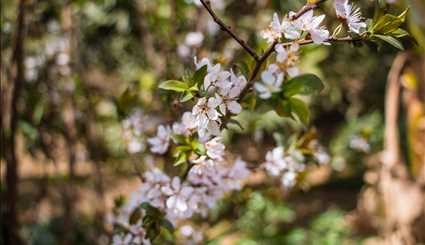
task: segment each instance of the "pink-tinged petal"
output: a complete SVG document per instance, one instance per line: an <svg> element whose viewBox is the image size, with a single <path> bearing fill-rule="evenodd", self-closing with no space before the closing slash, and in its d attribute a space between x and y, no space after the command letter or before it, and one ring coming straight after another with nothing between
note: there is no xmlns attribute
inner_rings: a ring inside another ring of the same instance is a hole
<svg viewBox="0 0 425 245"><path fill-rule="evenodd" d="M180 183L180 178L176 176L177 177L174 177L171 184L172 188L176 191L180 190L180 186L181 182Z"/></svg>
<svg viewBox="0 0 425 245"><path fill-rule="evenodd" d="M189 186L184 186L181 191L181 195L185 196L183 197L188 197L192 194L193 190L193 188Z"/></svg>
<svg viewBox="0 0 425 245"><path fill-rule="evenodd" d="M165 195L169 195L170 196L174 194L174 191L168 186L163 186L161 189L161 190Z"/></svg>
<svg viewBox="0 0 425 245"><path fill-rule="evenodd" d="M264 71L263 73L262 71L261 77L262 81L266 84L270 84L271 85L273 84L275 79L274 78L273 73L268 71Z"/></svg>
<svg viewBox="0 0 425 245"><path fill-rule="evenodd" d="M181 198L177 198L176 201L175 206L177 210L181 212L185 212L188 208L187 203Z"/></svg>
<svg viewBox="0 0 425 245"><path fill-rule="evenodd" d="M267 91L267 87L265 86L261 83L258 82L254 84L255 89L260 93L268 92Z"/></svg>
<svg viewBox="0 0 425 245"><path fill-rule="evenodd" d="M224 104L220 104L219 107L219 109L222 114L222 115L226 115L226 104L222 103Z"/></svg>
<svg viewBox="0 0 425 245"><path fill-rule="evenodd" d="M238 102L234 101L229 101L227 105L230 112L234 114L239 114L241 112L242 108L240 104Z"/></svg>
<svg viewBox="0 0 425 245"><path fill-rule="evenodd" d="M300 74L299 69L298 67L291 67L287 69L287 73L288 73L290 77L294 77L299 75Z"/></svg>
<svg viewBox="0 0 425 245"><path fill-rule="evenodd" d="M171 196L166 200L166 204L167 208L172 209L174 209L176 205L176 196Z"/></svg>
<svg viewBox="0 0 425 245"><path fill-rule="evenodd" d="M208 110L207 111L207 115L210 120L217 120L219 115L218 116L218 112L214 109L210 109Z"/></svg>

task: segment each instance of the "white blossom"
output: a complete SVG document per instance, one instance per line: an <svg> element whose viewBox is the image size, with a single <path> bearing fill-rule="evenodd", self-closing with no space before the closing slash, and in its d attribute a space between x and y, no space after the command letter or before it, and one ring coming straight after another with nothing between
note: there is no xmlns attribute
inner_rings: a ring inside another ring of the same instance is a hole
<svg viewBox="0 0 425 245"><path fill-rule="evenodd" d="M296 182L296 178L299 172L302 172L305 168L303 163L305 159L301 152L297 150L292 150L287 153L283 147L276 147L271 151L267 152L266 156L266 160L263 165L269 175L273 176L280 177L281 183L284 188L288 188L294 186Z"/></svg>
<svg viewBox="0 0 425 245"><path fill-rule="evenodd" d="M188 203L187 202L194 189L186 184L182 183L179 177L174 177L169 185L162 187L161 191L168 196L166 203L167 210L169 211L171 216L184 216L189 209Z"/></svg>
<svg viewBox="0 0 425 245"><path fill-rule="evenodd" d="M289 48L285 48L282 44L278 44L275 46L275 50L277 53L276 58L277 64L281 70L286 72L289 76L293 77L299 75L299 68L295 65L297 65L298 57L299 44L295 43L294 43L289 46Z"/></svg>
<svg viewBox="0 0 425 245"><path fill-rule="evenodd" d="M193 116L191 112L185 112L183 114L181 122L176 122L172 125L172 129L174 134L189 136L193 133L197 126L196 125L195 117Z"/></svg>
<svg viewBox="0 0 425 245"><path fill-rule="evenodd" d="M185 44L188 46L192 47L196 47L200 46L202 42L204 39L204 35L200 32L190 32L186 35L185 40Z"/></svg>
<svg viewBox="0 0 425 245"><path fill-rule="evenodd" d="M296 182L296 177L297 177L296 173L291 171L286 171L288 172L283 173L281 177L281 183L284 188L289 188L294 186Z"/></svg>
<svg viewBox="0 0 425 245"><path fill-rule="evenodd" d="M170 141L171 135L171 127L167 126L160 125L157 130L157 135L154 137L148 139L148 142L151 146L151 151L154 153L160 154L164 154L168 149Z"/></svg>
<svg viewBox="0 0 425 245"><path fill-rule="evenodd" d="M227 110L234 114L238 114L241 112L242 108L238 101L239 96L247 84L247 80L243 75L237 76L231 70L229 79L222 81L217 84L218 88L218 95L215 96L220 98L218 98L219 103L220 101L219 108L220 112L224 115L226 114Z"/></svg>
<svg viewBox="0 0 425 245"><path fill-rule="evenodd" d="M196 125L198 130L198 133L201 138L205 137L211 134L214 135L219 135L219 114L216 109L220 103L216 98L212 97L209 98L203 97L198 100L197 104L193 107L192 112L193 117L194 115Z"/></svg>
<svg viewBox="0 0 425 245"><path fill-rule="evenodd" d="M301 36L302 30L297 27L297 25L295 25L293 21L291 21L288 17L284 18L281 25L282 25L282 31L286 39L295 40L300 38Z"/></svg>
<svg viewBox="0 0 425 245"><path fill-rule="evenodd" d="M187 245L192 245L201 244L201 243L203 240L203 236L202 232L190 225L182 225L179 230L180 234L184 237L184 244Z"/></svg>
<svg viewBox="0 0 425 245"><path fill-rule="evenodd" d="M144 134L143 136L144 126L144 116L142 110L135 110L130 116L122 121L123 134L124 140L126 144L128 152L131 153L137 153L142 151L145 149Z"/></svg>
<svg viewBox="0 0 425 245"><path fill-rule="evenodd" d="M345 20L348 26L350 31L359 34L361 29L366 28L366 24L362 19L360 9L353 4L350 4L348 0L334 0L334 9L335 7L337 17L338 17Z"/></svg>
<svg viewBox="0 0 425 245"><path fill-rule="evenodd" d="M282 36L282 24L280 21L277 13L274 13L273 16L272 21L267 29L261 32L262 37L267 40L268 43L272 43L276 40L280 39Z"/></svg>
<svg viewBox="0 0 425 245"><path fill-rule="evenodd" d="M284 158L284 148L282 147L277 147L273 149L273 150L266 153L266 160L264 164L264 166L266 170L269 174L273 176L277 176L287 167L287 163Z"/></svg>
<svg viewBox="0 0 425 245"><path fill-rule="evenodd" d="M279 68L276 64L272 64L268 66L267 70L263 71L261 75L262 82L256 82L254 86L258 93L259 93L259 97L263 99L267 99L271 97L272 93L278 92L281 90L281 86L283 81L284 75L279 69Z"/></svg>
<svg viewBox="0 0 425 245"><path fill-rule="evenodd" d="M314 16L313 14L313 10L309 10L301 16L295 20L293 22L294 26L300 30L304 31L309 33L314 43L319 44L329 44L326 42L329 38L329 32L324 26L320 26L325 17L325 15ZM290 13L290 16L294 14Z"/></svg>
<svg viewBox="0 0 425 245"><path fill-rule="evenodd" d="M225 148L224 144L221 143L221 139L220 137L216 137L212 139L205 143L206 152L207 156L214 160L223 160L224 152Z"/></svg>

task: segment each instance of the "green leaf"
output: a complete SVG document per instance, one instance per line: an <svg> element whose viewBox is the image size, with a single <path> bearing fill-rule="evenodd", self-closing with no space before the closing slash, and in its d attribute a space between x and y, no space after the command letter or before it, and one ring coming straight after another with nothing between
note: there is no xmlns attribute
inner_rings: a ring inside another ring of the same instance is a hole
<svg viewBox="0 0 425 245"><path fill-rule="evenodd" d="M275 111L279 116L284 117L290 117L291 115L291 106L288 100L284 99L286 100L284 100L277 104L276 108L275 106Z"/></svg>
<svg viewBox="0 0 425 245"><path fill-rule="evenodd" d="M307 95L320 92L324 87L324 86L321 80L316 75L312 74L305 74L298 76L291 79L285 83L284 82L283 88L283 92L284 96L288 98L298 94L303 95Z"/></svg>
<svg viewBox="0 0 425 245"><path fill-rule="evenodd" d="M170 221L166 219L162 219L161 221L161 225L167 229L168 231L172 232L174 231L174 227L172 223Z"/></svg>
<svg viewBox="0 0 425 245"><path fill-rule="evenodd" d="M193 92L187 91L186 91L184 95L180 100L180 102L181 102L183 103L188 101L192 99L194 96L192 93Z"/></svg>
<svg viewBox="0 0 425 245"><path fill-rule="evenodd" d="M378 20L374 23L376 24L371 25L369 31L373 34L389 35L394 36L392 33L397 32L400 26L405 22L405 18L407 14L408 9L404 10L401 14L397 16L389 14L386 14L378 18Z"/></svg>
<svg viewBox="0 0 425 245"><path fill-rule="evenodd" d="M205 76L206 76L207 72L207 65L204 65L204 66L197 70L193 75L191 81L192 79L192 84L194 84L198 85L202 84Z"/></svg>
<svg viewBox="0 0 425 245"><path fill-rule="evenodd" d="M129 218L129 224L136 224L142 217L142 215L139 208L138 208L134 210L131 214Z"/></svg>
<svg viewBox="0 0 425 245"><path fill-rule="evenodd" d="M187 154L184 152L183 152L180 154L179 155L175 163L174 162L174 166L178 166L182 164L187 162Z"/></svg>
<svg viewBox="0 0 425 245"><path fill-rule="evenodd" d="M409 36L409 33L403 29L399 28L397 30L391 33L392 36L396 38L400 38L402 37Z"/></svg>
<svg viewBox="0 0 425 245"><path fill-rule="evenodd" d="M404 50L404 48L401 42L395 38L394 37L381 35L376 34L376 35L373 36L375 37L383 41L384 41L389 44L400 50Z"/></svg>
<svg viewBox="0 0 425 245"><path fill-rule="evenodd" d="M162 82L159 86L160 89L169 90L179 92L183 92L187 90L189 88L187 84L181 81L175 80L170 80Z"/></svg>
<svg viewBox="0 0 425 245"><path fill-rule="evenodd" d="M309 109L305 103L301 100L296 98L292 98L289 100L291 109L291 114L295 114L298 119L304 124L306 125L309 123L310 117L310 113Z"/></svg>

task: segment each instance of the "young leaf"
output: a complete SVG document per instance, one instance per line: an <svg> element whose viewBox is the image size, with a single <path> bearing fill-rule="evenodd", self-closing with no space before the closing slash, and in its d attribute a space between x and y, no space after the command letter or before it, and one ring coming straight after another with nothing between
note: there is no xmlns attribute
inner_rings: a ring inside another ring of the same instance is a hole
<svg viewBox="0 0 425 245"><path fill-rule="evenodd" d="M175 80L170 80L162 82L159 86L160 89L169 90L179 92L183 92L187 90L189 88L187 84L181 81Z"/></svg>
<svg viewBox="0 0 425 245"><path fill-rule="evenodd" d="M276 109L275 107L275 112L281 117L287 117L291 116L291 106L288 100L284 99L286 100L284 100L277 104Z"/></svg>
<svg viewBox="0 0 425 245"><path fill-rule="evenodd" d="M192 93L193 92L187 91L186 91L184 95L180 100L180 102L181 102L183 103L188 101L192 99L194 96Z"/></svg>
<svg viewBox="0 0 425 245"><path fill-rule="evenodd" d="M310 112L307 106L302 100L296 98L292 98L289 100L291 107L291 113L296 115L299 120L304 124L306 125L309 123L310 117Z"/></svg>
<svg viewBox="0 0 425 245"><path fill-rule="evenodd" d="M184 152L183 152L180 154L179 155L175 163L174 162L174 166L178 166L182 164L187 162L187 154Z"/></svg>
<svg viewBox="0 0 425 245"><path fill-rule="evenodd" d="M382 40L396 48L400 50L404 50L404 48L401 42L395 38L391 36L388 36L375 34L374 37L375 37Z"/></svg>
<svg viewBox="0 0 425 245"><path fill-rule="evenodd" d="M204 65L193 74L192 79L192 84L194 85L198 85L202 84L203 80L207 73L207 65Z"/></svg>
<svg viewBox="0 0 425 245"><path fill-rule="evenodd" d="M320 92L324 87L324 86L321 80L316 75L312 74L304 74L293 78L287 82L283 84L283 92L284 96L288 98L298 94L305 95L307 95Z"/></svg>

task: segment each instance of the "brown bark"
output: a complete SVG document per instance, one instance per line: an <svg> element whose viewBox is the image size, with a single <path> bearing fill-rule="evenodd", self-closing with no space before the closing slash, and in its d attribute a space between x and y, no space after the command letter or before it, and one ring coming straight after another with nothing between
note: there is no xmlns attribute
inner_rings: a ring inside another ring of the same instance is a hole
<svg viewBox="0 0 425 245"><path fill-rule="evenodd" d="M24 66L24 51L25 29L25 0L20 0L18 6L18 13L16 30L12 60L12 66L11 79L13 82L12 94L10 106L9 134L7 139L5 157L6 155L6 185L5 200L4 235L4 240L6 244L21 244L23 243L19 235L19 224L17 214L18 191L19 193L18 185L19 181L18 168L19 161L16 150L16 141L17 135L19 114L18 105L24 82L25 67Z"/></svg>

